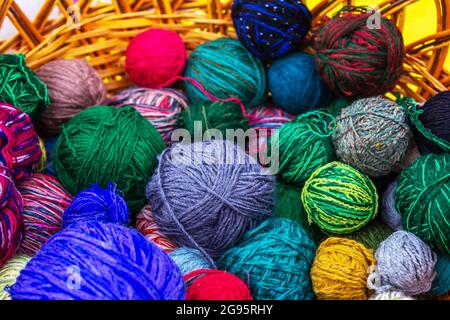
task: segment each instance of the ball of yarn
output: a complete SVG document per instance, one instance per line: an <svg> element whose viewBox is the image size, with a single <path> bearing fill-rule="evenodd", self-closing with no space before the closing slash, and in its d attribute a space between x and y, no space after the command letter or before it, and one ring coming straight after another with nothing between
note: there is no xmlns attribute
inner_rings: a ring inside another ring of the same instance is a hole
<svg viewBox="0 0 450 320"><path fill-rule="evenodd" d="M297 115L317 107L323 107L327 105L331 99L331 94L322 81L315 67L314 56L306 53L297 52L278 59L272 63L268 72L268 78L269 88L274 102L286 111L292 114Z"/></svg>
<svg viewBox="0 0 450 320"><path fill-rule="evenodd" d="M35 174L18 185L18 189L23 198L23 212L24 236L21 245L21 251L28 255L33 256L50 237L62 228L62 217L64 212L69 206L73 198L64 188L56 178L45 174Z"/></svg>
<svg viewBox="0 0 450 320"><path fill-rule="evenodd" d="M433 281L432 286L430 293L437 296L444 294L450 291L450 256L446 254L439 254L436 261L435 268L436 276Z"/></svg>
<svg viewBox="0 0 450 320"><path fill-rule="evenodd" d="M393 230L397 231L402 229L401 217L395 206L395 194L398 182L398 180L395 180L388 186L382 196L381 207L381 218L384 223Z"/></svg>
<svg viewBox="0 0 450 320"><path fill-rule="evenodd" d="M177 265L183 275L186 275L197 270L203 269L214 269L215 265L210 262L200 251L192 248L184 247L180 247L171 252L169 255Z"/></svg>
<svg viewBox="0 0 450 320"><path fill-rule="evenodd" d="M188 108L187 98L180 92L173 89L152 89L133 87L122 91L108 101L108 105L120 107L130 106L137 110L142 116L150 122L161 135L166 143L170 144L173 131L178 128L178 121L180 113L184 110Z"/></svg>
<svg viewBox="0 0 450 320"><path fill-rule="evenodd" d="M68 226L75 223L94 221L115 223L122 225L127 225L129 220L129 213L127 205L120 190L119 191L114 183L108 183L107 187L104 189L95 184L91 187L80 192L75 196L71 204L64 212L62 219L62 223L64 227Z"/></svg>
<svg viewBox="0 0 450 320"><path fill-rule="evenodd" d="M123 192L131 213L135 214L145 205L145 186L150 178L157 163L156 157L164 148L164 142L159 134L150 123L131 107L117 108L106 106L96 106L83 111L73 118L65 125L56 145L54 155L54 164L58 178L67 190L74 195L96 183L101 187L105 188L109 182L114 182L119 190Z"/></svg>
<svg viewBox="0 0 450 320"><path fill-rule="evenodd" d="M205 269L203 270L198 270L190 273L184 276L185 281L187 285L186 300L253 300L249 289L245 283L239 277L221 270L209 270Z"/></svg>
<svg viewBox="0 0 450 320"><path fill-rule="evenodd" d="M430 154L416 159L412 165L404 170L400 176L395 195L395 201L397 210L401 216L403 229L413 233L426 242L433 248L446 254L450 254L450 153L438 155Z"/></svg>
<svg viewBox="0 0 450 320"><path fill-rule="evenodd" d="M361 228L371 221L376 216L378 207L378 196L375 186L369 178L352 167L339 162L332 162L317 169L311 176L305 184L302 190L302 203L308 215L309 223L313 222L319 226L322 231L333 234L347 234L355 231Z"/></svg>
<svg viewBox="0 0 450 320"><path fill-rule="evenodd" d="M402 65L405 52L402 36L397 27L387 18L379 16L379 25L374 28L369 28L368 23L371 19L371 14L358 7L347 7L338 13L319 30L315 41L316 57L316 62L320 75L329 88L336 94L347 97L368 97L386 93L394 87L402 70Z"/></svg>
<svg viewBox="0 0 450 320"><path fill-rule="evenodd" d="M301 1L295 0L235 0L231 9L234 27L241 43L253 54L258 57L264 59L275 58L286 54L299 48L303 39L311 27L312 16L309 10Z"/></svg>
<svg viewBox="0 0 450 320"><path fill-rule="evenodd" d="M369 300L416 300L412 297L408 296L401 292L395 291L388 291L386 292L376 293L369 298Z"/></svg>
<svg viewBox="0 0 450 320"><path fill-rule="evenodd" d="M185 298L185 290L182 276L175 264L164 252L148 241L136 231L125 227L110 223L91 222L75 224L59 232L51 238L21 272L16 282L10 289L10 294L13 300L27 300L32 299L45 300L176 300Z"/></svg>
<svg viewBox="0 0 450 320"><path fill-rule="evenodd" d="M148 240L155 244L167 253L172 252L177 247L160 232L158 227L154 219L151 207L148 203L142 209L137 216L136 223L136 229Z"/></svg>
<svg viewBox="0 0 450 320"><path fill-rule="evenodd" d="M281 218L271 218L255 228L247 232L237 246L226 251L218 262L219 267L236 275L248 283L254 300L309 300L315 298L311 288L310 270L314 257L316 247L305 231L295 222Z"/></svg>
<svg viewBox="0 0 450 320"><path fill-rule="evenodd" d="M227 249L235 245L246 231L254 227L271 216L274 201L273 196L275 186L273 176L263 175L261 166L241 149L229 141L223 140L206 141L190 144L178 143L165 150L161 155L158 167L147 188L147 196L153 209L154 216L161 232L177 245L193 247L214 258L219 256Z"/></svg>
<svg viewBox="0 0 450 320"><path fill-rule="evenodd" d="M30 259L30 257L26 255L17 255L9 260L4 266L0 268L0 301L5 300L10 300L11 298L9 294L5 289L10 286L14 284L21 271L26 265Z"/></svg>
<svg viewBox="0 0 450 320"><path fill-rule="evenodd" d="M89 107L101 104L106 99L106 88L102 80L96 71L84 59L61 59L50 61L39 68L36 73L46 86L52 103L43 111L38 122L40 129L48 135L57 135L61 130L61 126L81 111Z"/></svg>
<svg viewBox="0 0 450 320"><path fill-rule="evenodd" d="M317 251L316 256L311 271L312 286L314 292L319 300L367 300L369 293L366 284L369 268L375 264L375 261L372 252L356 241L337 237L330 237L321 243Z"/></svg>
<svg viewBox="0 0 450 320"><path fill-rule="evenodd" d="M354 232L349 234L343 235L343 237L354 240L360 243L369 249L375 250L380 246L381 242L388 238L394 231L382 223L378 221L373 221L364 227Z"/></svg>
<svg viewBox="0 0 450 320"><path fill-rule="evenodd" d="M170 30L160 29L151 29L139 34L131 40L126 51L126 55L125 68L132 82L139 86L151 88L157 88L169 86L174 83L181 74L186 64L187 56L186 50L182 38L175 32Z"/></svg>
<svg viewBox="0 0 450 320"><path fill-rule="evenodd" d="M350 105L351 105L354 100L355 99L341 97L337 97L331 101L327 108L327 112L331 114L332 116L336 117L340 114L342 110Z"/></svg>
<svg viewBox="0 0 450 320"><path fill-rule="evenodd" d="M337 125L336 130L332 137L333 142L338 158L343 162L349 164L360 171L375 177L387 175L402 161L406 154L411 136L411 132L409 127L406 122L407 116L400 106L393 102L381 97L372 97L357 100L348 107L343 109L340 114L336 119Z"/></svg>
<svg viewBox="0 0 450 320"><path fill-rule="evenodd" d="M198 46L191 54L189 58L185 73L185 77L191 77L200 83L204 89L215 97L225 99L232 97L237 98L248 108L258 105L264 100L266 89L266 76L264 67L260 61L249 53L238 40L229 38L222 38L215 40L206 42ZM192 104L197 105L210 100L195 85L188 81L185 81L184 86L187 96Z"/></svg>
<svg viewBox="0 0 450 320"><path fill-rule="evenodd" d="M42 113L50 103L50 98L46 86L39 78L26 64L24 55L22 54L13 55L9 54L0 54L0 79L2 79L2 86L0 86L0 101L16 106L21 110L35 119Z"/></svg>
<svg viewBox="0 0 450 320"><path fill-rule="evenodd" d="M396 231L384 241L380 245L375 254L375 258L377 263L375 270L368 278L368 287L378 292L393 291L400 291L408 295L415 295L427 292L431 289L432 282L435 276L434 268L436 263L436 256L429 247L425 243L412 233L403 231Z"/></svg>

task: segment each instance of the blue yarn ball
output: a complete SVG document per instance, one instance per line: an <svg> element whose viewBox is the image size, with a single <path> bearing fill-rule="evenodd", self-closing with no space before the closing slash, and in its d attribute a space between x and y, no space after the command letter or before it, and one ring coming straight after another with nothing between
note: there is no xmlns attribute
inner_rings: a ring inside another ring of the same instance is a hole
<svg viewBox="0 0 450 320"><path fill-rule="evenodd" d="M185 275L193 271L201 269L215 269L215 266L198 250L191 248L185 247L181 247L168 254L174 261L177 265L181 271L183 275Z"/></svg>
<svg viewBox="0 0 450 320"><path fill-rule="evenodd" d="M284 57L280 58L273 62L268 71L268 81L273 101L287 112L292 114L297 115L318 107L327 107L332 98L332 94L326 87L322 81L315 67L315 61L312 55L304 53L294 53Z"/></svg>
<svg viewBox="0 0 450 320"><path fill-rule="evenodd" d="M245 47L254 55L262 59L276 58L291 52L300 47L302 40L310 29L311 25L312 15L308 9L301 1L297 0L235 0L232 9L232 17L235 29L240 40Z"/></svg>
<svg viewBox="0 0 450 320"><path fill-rule="evenodd" d="M432 283L432 287L430 293L434 295L441 295L446 293L450 291L450 256L446 254L441 254L437 256L437 261L435 267L436 276Z"/></svg>
<svg viewBox="0 0 450 320"><path fill-rule="evenodd" d="M123 225L127 225L129 220L129 212L127 204L124 199L123 194L119 191L114 183L110 182L104 190L96 184L90 188L81 191L76 195L71 204L65 211L63 215L63 226L66 227L74 223L94 221L109 222Z"/></svg>
<svg viewBox="0 0 450 320"><path fill-rule="evenodd" d="M90 222L75 224L55 234L29 262L21 272L15 283L10 290L10 294L13 299L24 300L177 300L185 298L185 286L180 270L168 255L133 229L109 223Z"/></svg>

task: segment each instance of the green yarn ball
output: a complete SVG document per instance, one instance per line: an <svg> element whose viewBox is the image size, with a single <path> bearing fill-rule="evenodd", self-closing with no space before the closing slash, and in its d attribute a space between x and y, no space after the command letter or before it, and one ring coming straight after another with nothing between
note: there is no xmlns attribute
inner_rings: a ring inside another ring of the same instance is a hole
<svg viewBox="0 0 450 320"><path fill-rule="evenodd" d="M288 219L276 218L271 218L245 234L238 245L225 252L218 262L219 268L232 273L244 280L249 286L253 299L258 300L309 300L314 298L311 286L310 270L315 256L316 246L299 224Z"/></svg>
<svg viewBox="0 0 450 320"><path fill-rule="evenodd" d="M198 46L191 54L185 72L185 76L192 78L198 82L204 89L215 97L225 99L233 97L240 99L247 109L259 104L264 100L266 91L266 76L265 69L260 60L250 54L238 40L229 38L221 38L216 40L206 42ZM186 94L192 104L196 105L210 100L193 84L189 81L185 81L184 84Z"/></svg>
<svg viewBox="0 0 450 320"><path fill-rule="evenodd" d="M351 105L354 100L355 99L340 97L336 98L328 105L327 112L336 117L341 113L341 110Z"/></svg>
<svg viewBox="0 0 450 320"><path fill-rule="evenodd" d="M389 237L394 231L382 223L378 221L373 221L364 227L350 234L344 235L344 237L349 239L354 240L362 244L367 248L371 249L375 251L379 247L380 243Z"/></svg>
<svg viewBox="0 0 450 320"><path fill-rule="evenodd" d="M450 254L450 154L431 154L417 158L408 168L406 168L402 173L399 179L395 194L395 203L397 211L400 213L403 227L406 231L410 231L426 242L433 248L446 254Z"/></svg>
<svg viewBox="0 0 450 320"><path fill-rule="evenodd" d="M42 111L45 110L50 103L50 100L46 86L39 78L26 64L24 55L22 54L13 55L9 54L0 55L0 77L1 81L0 90L0 101L13 105L17 107L35 119L39 116Z"/></svg>
<svg viewBox="0 0 450 320"><path fill-rule="evenodd" d="M156 129L132 107L115 108L107 106L96 106L84 110L65 124L55 147L54 162L57 177L68 191L73 195L95 183L105 188L110 181L115 183L124 195L131 212L136 214L146 203L145 188L157 164L157 155L163 151L165 144Z"/></svg>
<svg viewBox="0 0 450 320"><path fill-rule="evenodd" d="M377 213L378 203L378 197L376 188L372 182L366 175L347 165L339 162L332 162L317 169L311 176L306 183L302 191L302 202L308 217L309 223L314 222L323 232L331 234L347 234L355 231L361 228L373 220Z"/></svg>

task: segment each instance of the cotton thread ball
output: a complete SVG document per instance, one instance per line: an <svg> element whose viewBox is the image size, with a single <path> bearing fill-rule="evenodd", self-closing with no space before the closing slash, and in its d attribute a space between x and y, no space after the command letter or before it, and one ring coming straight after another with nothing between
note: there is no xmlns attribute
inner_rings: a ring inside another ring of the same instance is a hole
<svg viewBox="0 0 450 320"><path fill-rule="evenodd" d="M145 185L149 180L157 164L157 156L165 147L163 140L153 126L131 107L115 108L107 106L96 106L83 111L69 121L64 127L56 145L53 159L57 176L66 189L73 195L95 183L104 188L111 182L115 183L118 189L122 191L133 218L145 204Z"/></svg>
<svg viewBox="0 0 450 320"><path fill-rule="evenodd" d="M131 40L126 51L125 68L132 82L139 86L155 89L172 85L182 73L187 61L187 53L182 39L176 32L164 29L153 29L153 28L139 34Z"/></svg>
<svg viewBox="0 0 450 320"><path fill-rule="evenodd" d="M435 267L436 276L433 281L432 286L430 293L436 296L444 294L450 291L450 255L442 254L437 255L437 259Z"/></svg>
<svg viewBox="0 0 450 320"><path fill-rule="evenodd" d="M18 185L18 189L23 199L23 212L24 234L21 244L20 251L32 257L50 237L62 228L62 218L64 211L68 208L72 201L73 197L68 193L57 179L49 175L37 173L30 177Z"/></svg>
<svg viewBox="0 0 450 320"><path fill-rule="evenodd" d="M433 280L435 276L434 268L436 263L436 256L429 247L425 243L412 233L403 231L396 231L391 236L381 243L375 254L375 258L377 263L375 270L369 277L367 281L368 287L379 292L392 291L400 291L408 295L416 295L428 292L431 288Z"/></svg>
<svg viewBox="0 0 450 320"><path fill-rule="evenodd" d="M450 254L450 203L448 200L450 197L450 154L444 154L438 155L430 154L416 159L412 165L404 170L400 176L396 190L395 197L396 208L401 216L403 229L415 234L433 248L443 253Z"/></svg>
<svg viewBox="0 0 450 320"><path fill-rule="evenodd" d="M5 289L10 286L14 284L21 271L26 265L30 259L30 257L26 255L16 255L7 262L4 266L0 268L0 301L7 300L11 300L9 293Z"/></svg>
<svg viewBox="0 0 450 320"><path fill-rule="evenodd" d="M208 260L200 251L192 248L184 247L180 247L171 252L169 255L179 268L181 272L184 276L188 274L197 270L211 269L215 269L215 265Z"/></svg>
<svg viewBox="0 0 450 320"><path fill-rule="evenodd" d="M316 246L303 229L295 222L281 218L273 218L264 222L259 226L247 232L238 245L230 249L219 259L218 264L220 268L234 274L248 283L252 296L256 300L310 300L315 298L311 288L310 270L314 257Z"/></svg>
<svg viewBox="0 0 450 320"><path fill-rule="evenodd" d="M384 223L393 230L397 231L402 229L402 225L400 213L397 210L395 204L395 194L398 182L399 181L395 180L389 185L385 191L382 196L381 206L381 218Z"/></svg>
<svg viewBox="0 0 450 320"><path fill-rule="evenodd" d="M395 86L401 73L405 52L402 35L396 26L389 20L382 16L379 17L379 27L373 28L367 26L372 14L364 9L356 7L346 7L338 13L319 30L315 41L316 57L316 63L319 73L326 84L335 94L346 97L367 97L385 94Z"/></svg>
<svg viewBox="0 0 450 320"><path fill-rule="evenodd" d="M40 114L44 111L51 102L49 96L46 86L39 78L26 64L24 55L22 54L13 55L9 54L0 54L0 76L3 84L0 88L0 100L8 104L14 105L34 119L38 118Z"/></svg>
<svg viewBox="0 0 450 320"><path fill-rule="evenodd" d="M385 292L379 293L373 295L368 299L370 300L416 300L412 297L408 296L401 292L395 291L389 291Z"/></svg>
<svg viewBox="0 0 450 320"><path fill-rule="evenodd" d="M185 281L187 285L186 300L253 300L249 289L245 283L239 278L234 275L221 270L210 270L204 269L192 272L184 276Z"/></svg>
<svg viewBox="0 0 450 320"><path fill-rule="evenodd" d="M286 54L300 47L303 39L311 27L312 16L309 10L301 1L287 0L277 0L273 1L261 0L235 0L231 10L234 27L241 43L254 55L262 59L272 59Z"/></svg>
<svg viewBox="0 0 450 320"><path fill-rule="evenodd" d="M161 154L156 171L146 189L146 193L152 207L155 219L161 233L165 235L178 246L188 246L199 250L204 254L213 258L219 257L225 250L235 245L246 231L256 226L271 216L274 203L274 177L262 174L262 168L257 162L237 146L227 140L214 140L205 142L199 142L191 144L178 143L167 149Z"/></svg>
<svg viewBox="0 0 450 320"><path fill-rule="evenodd" d="M175 264L164 252L147 240L135 230L110 223L91 222L75 224L54 235L30 261L23 270L10 290L10 294L13 300L180 300L185 298L185 289L182 276Z"/></svg>
<svg viewBox="0 0 450 320"><path fill-rule="evenodd" d="M227 99L232 97L237 98L249 109L259 104L264 101L266 90L266 74L263 64L256 58L251 55L238 40L229 38L218 38L220 39L206 42L198 46L190 55L184 76L195 79L208 92L217 98ZM197 105L210 100L200 90L189 81L185 81L184 86L187 97L192 104Z"/></svg>
<svg viewBox="0 0 450 320"><path fill-rule="evenodd" d="M319 300L367 300L370 293L366 286L367 277L369 268L375 264L375 260L372 251L366 248L361 244L353 240L335 237L329 237L319 245L311 271L311 277L313 290Z"/></svg>
<svg viewBox="0 0 450 320"><path fill-rule="evenodd" d="M382 223L378 221L373 221L364 227L352 233L343 236L343 237L354 240L360 243L369 249L375 250L380 246L381 242L388 238L393 232L390 228L386 226Z"/></svg>
<svg viewBox="0 0 450 320"><path fill-rule="evenodd" d="M269 87L274 103L278 105L286 111L292 114L297 115L318 107L326 107L331 99L331 93L325 86L316 70L314 56L306 53L297 52L275 60L271 65L268 71L268 79Z"/></svg>
<svg viewBox="0 0 450 320"><path fill-rule="evenodd" d="M399 165L407 153L410 139L412 135L409 127L407 123L407 115L398 104L381 97L372 97L357 100L348 107L343 109L338 117L336 118L337 126L332 138L336 153L340 160L369 175L375 177L386 175L393 171L395 167Z"/></svg>

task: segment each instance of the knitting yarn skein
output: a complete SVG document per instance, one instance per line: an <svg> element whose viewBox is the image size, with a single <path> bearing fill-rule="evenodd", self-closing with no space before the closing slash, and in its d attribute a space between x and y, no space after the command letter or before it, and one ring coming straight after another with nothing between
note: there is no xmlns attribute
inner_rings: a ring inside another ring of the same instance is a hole
<svg viewBox="0 0 450 320"><path fill-rule="evenodd" d="M180 247L171 252L169 255L177 265L184 276L188 274L197 270L203 269L215 269L215 265L210 262L200 251L192 248L184 247Z"/></svg>
<svg viewBox="0 0 450 320"><path fill-rule="evenodd" d="M0 301L5 300L10 300L11 298L9 294L5 289L14 284L21 271L26 265L30 259L30 257L26 255L16 255L7 262L4 266L0 268Z"/></svg>

